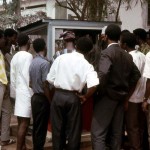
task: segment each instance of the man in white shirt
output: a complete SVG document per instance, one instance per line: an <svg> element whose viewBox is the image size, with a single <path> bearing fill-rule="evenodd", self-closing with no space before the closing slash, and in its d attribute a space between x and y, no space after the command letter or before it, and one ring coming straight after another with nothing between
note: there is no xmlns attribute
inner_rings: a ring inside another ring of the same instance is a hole
<svg viewBox="0 0 150 150"><path fill-rule="evenodd" d="M49 74L47 75L47 79L49 83L53 84L55 88L55 93L52 101L51 108L51 115L52 131L52 135L53 149L56 150L62 150L65 148L66 144L66 135L67 137L68 142L67 146L67 150L78 150L80 149L81 127L81 104L85 101L93 94L96 89L96 87L99 83L99 78L98 80L97 74L94 70L93 66L91 64L87 63L89 62L83 57L92 49L93 45L90 39L83 37L78 40L77 45L77 52L68 53L60 56L55 60L51 67ZM78 95L82 90L86 83L87 85L87 92L85 95L79 96Z"/></svg>
<svg viewBox="0 0 150 150"><path fill-rule="evenodd" d="M147 114L147 118L148 132L149 147L150 149L150 52L148 52L146 56L146 60L144 70L143 76L146 78L147 78L146 85L146 89L143 100L143 109Z"/></svg>
<svg viewBox="0 0 150 150"><path fill-rule="evenodd" d="M126 125L128 136L130 147L131 149L138 150L142 150L142 143L141 139L143 139L144 125L145 121L145 115L142 109L142 104L145 91L146 83L146 78L142 76L141 77L137 83L136 87L132 91L131 95L128 102L126 114ZM128 53L132 55L134 63L135 63L139 70L141 74L143 74L145 63L145 55L141 52L137 50L135 50L136 40L136 39L135 35L129 32L126 32L121 35L120 43L122 48L126 50Z"/></svg>

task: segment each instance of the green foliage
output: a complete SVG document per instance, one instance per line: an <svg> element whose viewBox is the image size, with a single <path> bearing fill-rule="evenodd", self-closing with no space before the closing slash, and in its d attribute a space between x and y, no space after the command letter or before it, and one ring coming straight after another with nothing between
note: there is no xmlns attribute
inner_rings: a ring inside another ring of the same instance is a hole
<svg viewBox="0 0 150 150"><path fill-rule="evenodd" d="M0 28L4 29L9 27L13 28L17 28L23 26L24 26L37 21L46 17L46 14L44 12L40 11L35 14L36 15L32 15L30 14L25 16L21 16L21 12L19 11L21 11L19 2L21 1L19 0L11 0L13 1L7 4L6 0L3 0L3 6L4 10L5 11L1 12L0 17Z"/></svg>

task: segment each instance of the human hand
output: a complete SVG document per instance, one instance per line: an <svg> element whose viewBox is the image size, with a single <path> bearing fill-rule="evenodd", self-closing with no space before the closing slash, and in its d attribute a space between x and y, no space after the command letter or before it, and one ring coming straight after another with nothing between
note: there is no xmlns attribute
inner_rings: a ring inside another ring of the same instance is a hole
<svg viewBox="0 0 150 150"><path fill-rule="evenodd" d="M87 99L86 99L85 95L78 95L78 96L80 99L82 105Z"/></svg>
<svg viewBox="0 0 150 150"><path fill-rule="evenodd" d="M142 108L144 112L147 112L148 110L148 105L147 101L144 101L142 104Z"/></svg>

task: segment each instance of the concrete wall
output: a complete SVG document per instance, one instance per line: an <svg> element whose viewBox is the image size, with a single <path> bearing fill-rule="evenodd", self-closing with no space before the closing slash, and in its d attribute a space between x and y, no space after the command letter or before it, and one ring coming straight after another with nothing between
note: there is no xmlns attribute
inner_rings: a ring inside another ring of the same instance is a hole
<svg viewBox="0 0 150 150"><path fill-rule="evenodd" d="M27 1L23 1L21 4L21 9L22 7L21 14L23 15L27 15L34 14L39 11L47 12L46 5L47 0L25 0ZM43 6L44 5L46 6ZM35 8L32 8L33 7Z"/></svg>
<svg viewBox="0 0 150 150"><path fill-rule="evenodd" d="M141 4L139 1L136 6L134 1L133 3L132 1L131 9L126 10L126 7L128 5L124 5L126 4L121 5L119 16L120 14L120 20L122 23L122 29L127 29L131 31L132 31L137 28L143 28L147 30L148 30L147 21L148 12L147 5L146 3L141 6Z"/></svg>
<svg viewBox="0 0 150 150"><path fill-rule="evenodd" d="M46 8L47 16L53 19L55 19L55 0L47 0L46 4Z"/></svg>
<svg viewBox="0 0 150 150"><path fill-rule="evenodd" d="M33 14L31 15L33 15L40 11L46 12L46 7L37 7L39 8L36 8L32 9L34 8L30 9L26 9L21 11L22 16L29 15Z"/></svg>

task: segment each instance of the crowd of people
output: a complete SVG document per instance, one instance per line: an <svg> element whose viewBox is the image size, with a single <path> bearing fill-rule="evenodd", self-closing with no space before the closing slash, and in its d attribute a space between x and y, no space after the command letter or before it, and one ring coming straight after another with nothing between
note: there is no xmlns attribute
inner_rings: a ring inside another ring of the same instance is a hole
<svg viewBox="0 0 150 150"><path fill-rule="evenodd" d="M120 27L114 24L109 24L101 34L101 38L100 45L96 46L93 43L91 38L86 36L76 39L74 31L64 31L60 36L64 42L64 49L56 52L51 60L46 59L47 51L46 42L41 38L37 38L32 42L28 35L21 33L19 34L13 29L0 30L0 109L1 117L0 122L1 130L1 145L4 146L17 142L16 150L26 150L25 138L30 122L31 115L33 119L33 150L43 150L47 134L48 122L50 120L52 127L52 144L54 150L79 150L82 130L82 124L81 107L93 96L93 111L91 125L91 141L93 150L103 150L107 149L116 150L120 150L122 145L122 139L124 131L127 132L130 150L150 150L150 58L150 47L147 41L147 32L142 28L135 29L132 33L127 30L121 31ZM17 141L10 138L10 122L12 110L11 103L12 98L15 100L14 115L17 116L18 126ZM36 54L34 56L29 52L31 43ZM13 50L15 45L18 50Z"/></svg>

